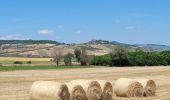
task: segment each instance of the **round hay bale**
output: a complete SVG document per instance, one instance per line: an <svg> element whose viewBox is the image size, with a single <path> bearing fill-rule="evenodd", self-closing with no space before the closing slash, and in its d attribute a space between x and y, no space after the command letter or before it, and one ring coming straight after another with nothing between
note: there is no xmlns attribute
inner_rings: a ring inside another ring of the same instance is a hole
<svg viewBox="0 0 170 100"><path fill-rule="evenodd" d="M70 100L87 100L86 94L82 86L74 83L66 83L67 86L69 90L70 94Z"/></svg>
<svg viewBox="0 0 170 100"><path fill-rule="evenodd" d="M101 88L100 84L96 81L88 80L74 80L70 82L73 83L78 84L82 86L86 93L87 99L90 100L100 100L101 98L102 91Z"/></svg>
<svg viewBox="0 0 170 100"><path fill-rule="evenodd" d="M142 84L132 79L125 78L121 78L117 80L116 81L114 85L114 90L117 96L124 97L142 97L143 95L143 90L144 92L143 87L144 86L140 85Z"/></svg>
<svg viewBox="0 0 170 100"><path fill-rule="evenodd" d="M113 88L111 82L110 82L103 80L97 80L100 84L102 89L102 93L101 100L113 100L113 96L116 96L112 94L114 94Z"/></svg>
<svg viewBox="0 0 170 100"><path fill-rule="evenodd" d="M144 88L144 96L148 97L149 96L155 96L156 90L156 84L154 80L144 79L135 79L135 81L137 81L142 84L142 85Z"/></svg>
<svg viewBox="0 0 170 100"><path fill-rule="evenodd" d="M70 95L68 89L68 88L65 84L56 82L48 81L38 81L34 82L31 88L30 93L30 100L70 100Z"/></svg>

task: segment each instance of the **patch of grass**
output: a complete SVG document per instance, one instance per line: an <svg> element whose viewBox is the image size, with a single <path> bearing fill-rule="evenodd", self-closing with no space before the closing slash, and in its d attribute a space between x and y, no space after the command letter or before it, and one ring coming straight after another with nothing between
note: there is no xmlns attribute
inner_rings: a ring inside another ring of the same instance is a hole
<svg viewBox="0 0 170 100"><path fill-rule="evenodd" d="M59 67L55 66L0 66L0 71L10 71L23 70L40 70L53 69L59 70L62 69L66 69L79 68L90 68L93 66L57 66Z"/></svg>

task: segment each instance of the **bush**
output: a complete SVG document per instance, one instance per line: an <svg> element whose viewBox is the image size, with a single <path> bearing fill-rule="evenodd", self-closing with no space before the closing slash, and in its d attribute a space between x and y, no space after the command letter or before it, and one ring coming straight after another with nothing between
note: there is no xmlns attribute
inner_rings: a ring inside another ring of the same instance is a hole
<svg viewBox="0 0 170 100"><path fill-rule="evenodd" d="M111 57L111 55L107 54L109 55L97 56L93 57L92 61L91 59L91 64L94 65L107 66L112 66L113 64Z"/></svg>
<svg viewBox="0 0 170 100"><path fill-rule="evenodd" d="M13 64L22 64L24 63L20 61L17 61L13 62Z"/></svg>

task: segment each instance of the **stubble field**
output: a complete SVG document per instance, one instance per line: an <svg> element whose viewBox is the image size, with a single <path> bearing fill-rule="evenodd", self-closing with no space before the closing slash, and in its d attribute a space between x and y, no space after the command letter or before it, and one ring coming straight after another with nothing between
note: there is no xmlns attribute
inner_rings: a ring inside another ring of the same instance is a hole
<svg viewBox="0 0 170 100"><path fill-rule="evenodd" d="M113 67L89 68L73 69L53 70L38 70L20 71L16 71L0 72L0 100L29 100L29 90L33 82L39 80L65 82L72 80L79 79L91 79L98 80L96 79L114 80L118 78L124 77L131 78L146 78L153 79L156 81L157 85L157 89L156 96L154 97L133 98L124 98L116 97L115 100L170 100L170 66L165 66L167 67L120 67L122 68Z"/></svg>

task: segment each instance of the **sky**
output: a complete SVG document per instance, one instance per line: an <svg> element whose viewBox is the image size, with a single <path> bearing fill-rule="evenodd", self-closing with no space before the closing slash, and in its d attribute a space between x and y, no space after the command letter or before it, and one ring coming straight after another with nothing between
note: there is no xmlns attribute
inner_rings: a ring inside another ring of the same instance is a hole
<svg viewBox="0 0 170 100"><path fill-rule="evenodd" d="M137 44L159 44L170 45L170 0L0 0L0 39L7 40L17 39L21 40L25 39L46 40L54 40L59 42L72 43L79 43L86 42L92 40L96 40L100 39L102 40L117 41L122 43Z"/></svg>

